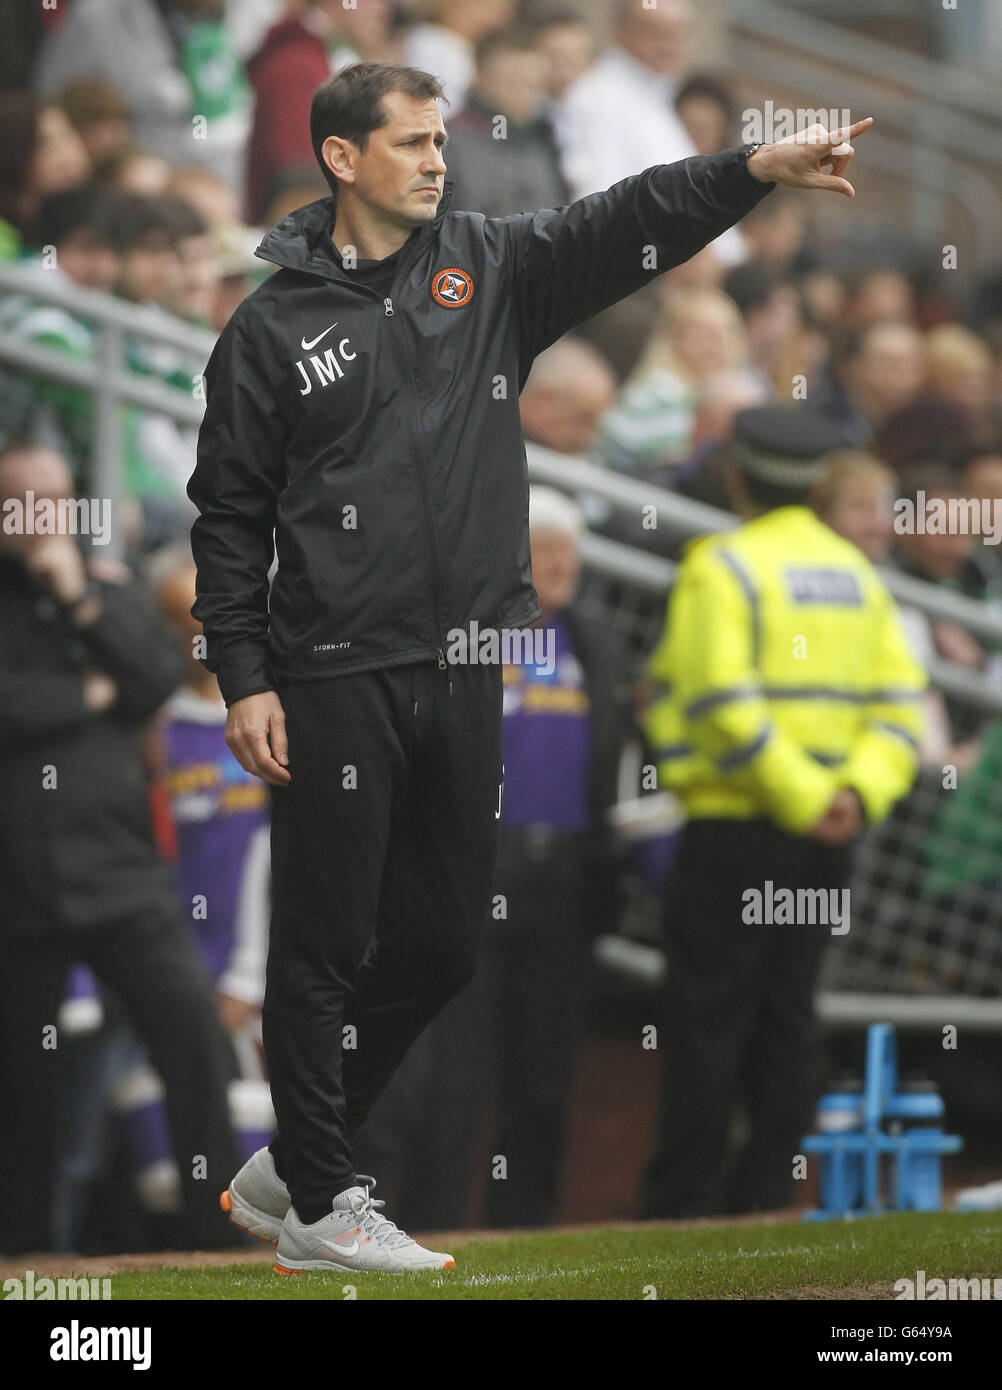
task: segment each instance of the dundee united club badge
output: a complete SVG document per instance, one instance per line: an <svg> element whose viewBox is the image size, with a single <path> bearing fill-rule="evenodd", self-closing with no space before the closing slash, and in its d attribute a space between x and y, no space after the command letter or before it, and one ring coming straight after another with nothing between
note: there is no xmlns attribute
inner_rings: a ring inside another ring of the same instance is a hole
<svg viewBox="0 0 1002 1390"><path fill-rule="evenodd" d="M432 282L432 295L437 302L447 308L457 308L465 306L473 298L474 288L472 277L462 269L451 267L437 272Z"/></svg>

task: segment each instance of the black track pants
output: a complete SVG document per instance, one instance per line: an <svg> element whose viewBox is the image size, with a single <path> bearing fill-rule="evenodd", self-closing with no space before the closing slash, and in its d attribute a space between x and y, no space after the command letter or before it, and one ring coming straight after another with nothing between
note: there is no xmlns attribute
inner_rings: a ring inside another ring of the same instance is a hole
<svg viewBox="0 0 1002 1390"><path fill-rule="evenodd" d="M502 770L501 669L498 664L439 667L429 662L279 687L288 726L290 785L272 790L273 907L262 1029L279 1132L271 1151L299 1213L328 1207L333 1197L355 1182L349 1136L359 1126L417 1035L472 976L490 909L498 837L498 813Z"/></svg>

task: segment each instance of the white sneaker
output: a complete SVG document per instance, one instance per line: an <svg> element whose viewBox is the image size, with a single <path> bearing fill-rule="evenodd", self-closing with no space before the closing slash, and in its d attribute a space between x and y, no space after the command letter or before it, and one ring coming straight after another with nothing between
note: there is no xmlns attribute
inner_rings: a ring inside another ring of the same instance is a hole
<svg viewBox="0 0 1002 1390"><path fill-rule="evenodd" d="M348 1189L334 1199L331 1213L314 1224L301 1224L294 1208L290 1207L282 1226L274 1272L284 1275L293 1275L303 1270L378 1271L395 1273L427 1269L455 1269L455 1261L451 1255L429 1251L418 1244L375 1210L386 1204L370 1196L376 1180L359 1174L359 1185Z"/></svg>
<svg viewBox="0 0 1002 1390"><path fill-rule="evenodd" d="M265 1147L256 1151L240 1170L220 1197L220 1205L231 1221L266 1242L277 1245L285 1216L291 1207L291 1197L287 1187L277 1174L269 1148Z"/></svg>

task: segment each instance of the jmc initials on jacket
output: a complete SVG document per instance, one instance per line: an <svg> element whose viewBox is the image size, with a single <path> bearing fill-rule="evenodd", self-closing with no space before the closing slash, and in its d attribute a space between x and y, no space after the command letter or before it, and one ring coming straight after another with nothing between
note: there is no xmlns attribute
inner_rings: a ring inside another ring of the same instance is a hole
<svg viewBox="0 0 1002 1390"><path fill-rule="evenodd" d="M201 513L191 532L199 579L194 614L206 629L206 665L218 674L226 703L288 682L443 657L452 628L524 626L540 615L530 570L527 470L517 399L535 357L570 328L693 255L757 204L773 185L757 182L746 170L748 147L656 166L566 207L490 220L471 212L447 212L453 186L448 180L435 218L404 245L390 293L385 298L343 269L331 243L335 202L325 198L292 213L267 235L257 253L283 268L240 306L219 339L206 369L207 405L188 494ZM275 552L279 561L269 607L268 573Z"/></svg>

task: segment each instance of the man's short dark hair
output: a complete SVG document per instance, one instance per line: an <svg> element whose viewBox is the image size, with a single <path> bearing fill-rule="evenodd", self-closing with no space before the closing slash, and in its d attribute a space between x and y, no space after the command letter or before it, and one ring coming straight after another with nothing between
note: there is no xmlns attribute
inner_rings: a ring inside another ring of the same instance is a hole
<svg viewBox="0 0 1002 1390"><path fill-rule="evenodd" d="M365 150L370 132L387 124L387 115L382 103L382 97L391 92L400 92L416 100L446 100L439 78L418 68L369 62L350 65L325 81L315 92L311 102L310 133L313 150L327 184L336 194L338 182L323 160L323 144L328 137L336 136L354 143L361 151Z"/></svg>

